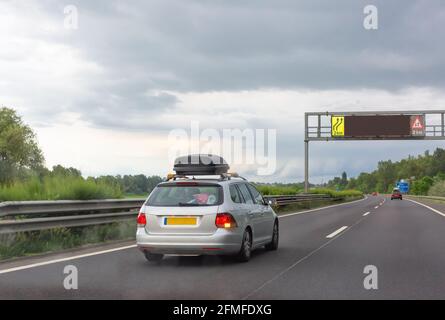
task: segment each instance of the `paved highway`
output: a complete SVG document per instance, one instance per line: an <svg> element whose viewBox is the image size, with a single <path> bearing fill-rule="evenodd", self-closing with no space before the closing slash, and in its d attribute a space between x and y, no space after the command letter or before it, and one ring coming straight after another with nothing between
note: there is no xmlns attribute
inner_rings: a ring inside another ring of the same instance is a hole
<svg viewBox="0 0 445 320"><path fill-rule="evenodd" d="M445 299L445 217L419 204L406 200L394 201L378 196L355 202L305 213L280 217L281 237L279 250L275 252L256 251L250 262L242 264L228 258L212 257L168 257L158 264L149 264L134 246L98 254L89 252L86 256L56 262L51 256L43 259L44 265L28 266L36 261L21 262L26 268L12 269L12 265L0 264L0 299L44 299L48 298L81 299L109 298L114 299L325 299ZM77 290L66 290L63 286L63 269L68 264L77 266L79 274L79 286ZM368 264L376 267L378 289L365 289L364 280L367 275L363 271Z"/></svg>

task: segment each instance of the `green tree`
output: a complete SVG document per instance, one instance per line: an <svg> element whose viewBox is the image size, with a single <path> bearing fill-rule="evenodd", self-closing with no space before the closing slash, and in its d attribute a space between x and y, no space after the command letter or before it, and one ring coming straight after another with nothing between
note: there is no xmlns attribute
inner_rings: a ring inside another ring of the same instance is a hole
<svg viewBox="0 0 445 320"><path fill-rule="evenodd" d="M372 173L362 173L357 177L356 182L356 188L362 191L363 192L370 193L374 191L377 191L377 177L375 173L376 172Z"/></svg>
<svg viewBox="0 0 445 320"><path fill-rule="evenodd" d="M347 186L348 182L347 174L348 173L344 172L343 171L340 183L341 187L344 188Z"/></svg>
<svg viewBox="0 0 445 320"><path fill-rule="evenodd" d="M413 185L412 186L411 193L418 195L427 195L430 188L434 183L434 179L428 176L426 176L422 178L422 179L414 181Z"/></svg>
<svg viewBox="0 0 445 320"><path fill-rule="evenodd" d="M75 168L71 167L67 168L60 165L55 165L57 166L53 166L52 171L50 174L51 176L70 177L81 177L81 171Z"/></svg>
<svg viewBox="0 0 445 320"><path fill-rule="evenodd" d="M435 189L440 189L443 184L438 183L445 180L445 149L438 148L432 153L426 150L423 154L416 156L409 155L408 157L397 162L387 161L379 161L377 170L370 173L361 173L358 177L349 179L345 188L350 189L357 189L363 192L368 193L375 191L382 192L391 192L396 182L402 179L410 181L411 186L410 193L427 194L430 187L434 184L438 185ZM329 188L343 187L343 183L347 177L344 172L341 178L337 177L329 181L326 186Z"/></svg>
<svg viewBox="0 0 445 320"><path fill-rule="evenodd" d="M397 179L395 167L396 169L396 167L395 163L394 165L391 160L387 160L389 161L380 161L378 164L377 174L377 178L379 182L378 191L381 192L387 192L387 191L392 189L392 185L393 187Z"/></svg>
<svg viewBox="0 0 445 320"><path fill-rule="evenodd" d="M34 132L28 125L24 124L22 120L13 109L2 107L0 110L0 183L10 183L19 175L21 170L31 169L38 171L44 169L44 158L42 153L37 144Z"/></svg>
<svg viewBox="0 0 445 320"><path fill-rule="evenodd" d="M429 172L429 175L435 175L439 173L440 172L445 172L445 150L440 148L437 148L433 154L432 156L431 167L431 172Z"/></svg>
<svg viewBox="0 0 445 320"><path fill-rule="evenodd" d="M428 192L428 195L433 196L439 196L444 197L445 195L445 180L438 180L431 186Z"/></svg>

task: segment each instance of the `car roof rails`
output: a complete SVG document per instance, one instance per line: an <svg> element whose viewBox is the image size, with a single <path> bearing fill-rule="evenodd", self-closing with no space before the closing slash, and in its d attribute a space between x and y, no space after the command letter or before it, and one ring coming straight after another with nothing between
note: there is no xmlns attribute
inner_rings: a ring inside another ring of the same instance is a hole
<svg viewBox="0 0 445 320"><path fill-rule="evenodd" d="M220 177L216 180L222 181L226 180L230 180L233 178L238 178L246 181L248 180L241 176L237 173L234 172L230 173L222 173L218 175L208 174L188 174L186 175L182 174L168 173L166 181L181 179L185 179L200 180L195 177L203 176L202 180L209 180L208 176L216 176Z"/></svg>
<svg viewBox="0 0 445 320"><path fill-rule="evenodd" d="M246 181L248 180L246 179L238 174L239 173L233 172L231 173L221 174L221 177L224 179L230 180L232 178L239 178Z"/></svg>

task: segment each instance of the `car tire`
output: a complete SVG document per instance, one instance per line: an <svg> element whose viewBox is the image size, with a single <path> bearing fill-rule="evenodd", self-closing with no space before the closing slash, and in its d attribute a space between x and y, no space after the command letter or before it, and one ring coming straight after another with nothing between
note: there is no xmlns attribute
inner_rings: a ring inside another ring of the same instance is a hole
<svg viewBox="0 0 445 320"><path fill-rule="evenodd" d="M273 251L278 249L279 239L279 228L278 221L276 220L273 227L273 231L272 238L271 242L265 245L266 250Z"/></svg>
<svg viewBox="0 0 445 320"><path fill-rule="evenodd" d="M157 254L146 252L144 254L146 259L150 262L158 262L162 260L164 256L163 254Z"/></svg>
<svg viewBox="0 0 445 320"><path fill-rule="evenodd" d="M240 250L237 256L238 261L243 262L247 262L250 260L252 248L252 237L251 232L247 229L246 229L243 234L243 238Z"/></svg>

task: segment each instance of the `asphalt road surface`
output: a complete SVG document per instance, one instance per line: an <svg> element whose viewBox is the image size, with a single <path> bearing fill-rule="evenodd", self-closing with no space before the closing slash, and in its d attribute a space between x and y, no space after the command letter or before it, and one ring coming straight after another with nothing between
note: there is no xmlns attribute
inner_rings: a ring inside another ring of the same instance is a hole
<svg viewBox="0 0 445 320"><path fill-rule="evenodd" d="M26 260L23 264L28 266L24 269L11 269L10 265L0 264L0 299L45 299L49 298L74 299L305 299L445 299L445 216L408 200L392 200L379 196L370 197L364 200L305 213L280 217L280 248L274 252L259 250L254 253L249 263L239 263L230 258L212 257L167 257L159 264L148 263L139 251L133 246L99 254L95 253L73 259L55 262L51 256L43 260L45 264L30 266L33 262ZM64 277L63 270L66 265L77 266L79 281L77 290L66 290L63 285ZM377 273L373 283L377 283L377 289L365 289L364 282L369 273L364 273L365 267L370 265L375 266Z"/></svg>

